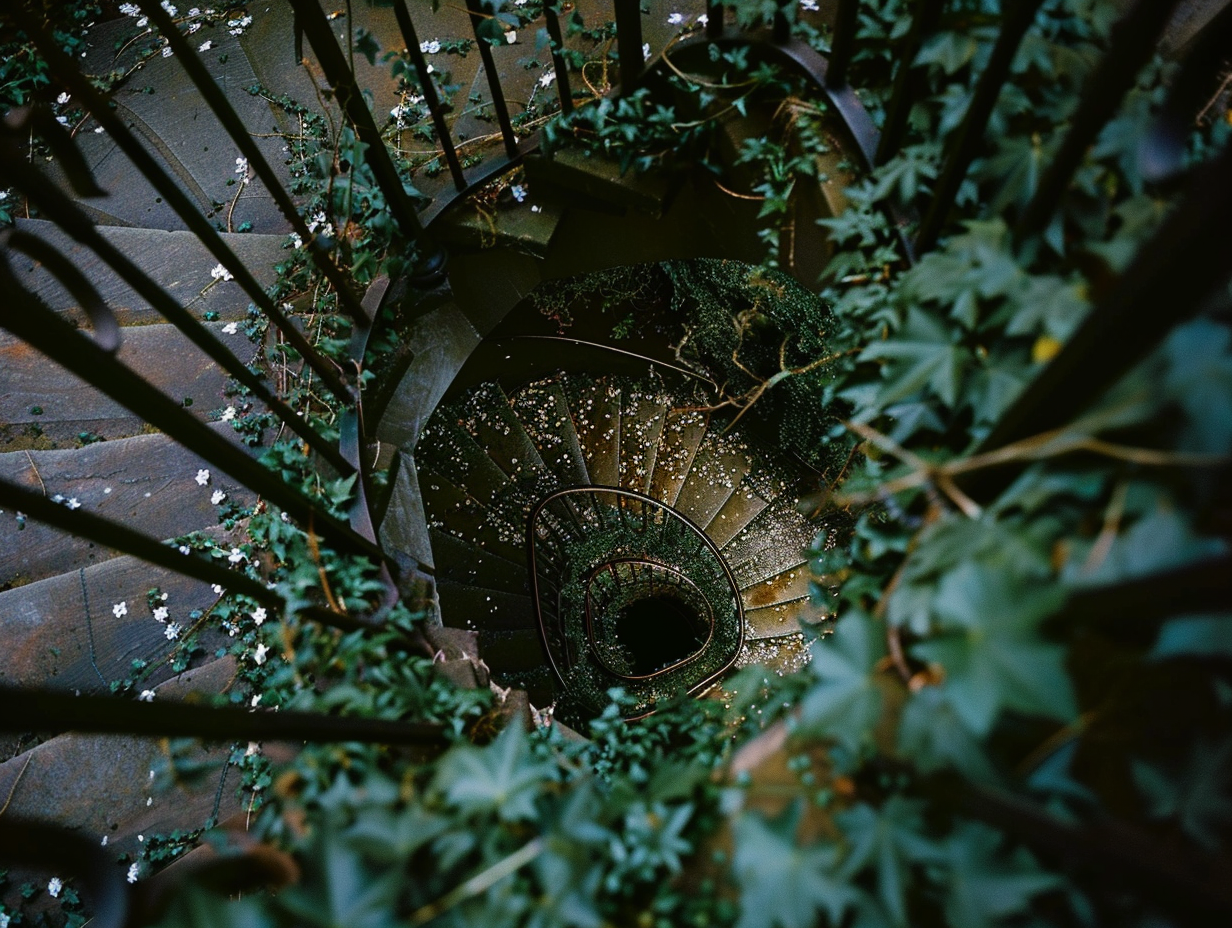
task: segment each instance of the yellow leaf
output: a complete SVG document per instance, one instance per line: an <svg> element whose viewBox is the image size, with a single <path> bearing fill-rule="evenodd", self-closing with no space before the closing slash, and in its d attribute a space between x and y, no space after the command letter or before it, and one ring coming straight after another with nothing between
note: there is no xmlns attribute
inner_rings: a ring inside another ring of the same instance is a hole
<svg viewBox="0 0 1232 928"><path fill-rule="evenodd" d="M1042 335L1036 341L1032 349L1032 359L1034 363L1044 363L1055 357L1062 347L1062 343L1059 340L1047 335Z"/></svg>

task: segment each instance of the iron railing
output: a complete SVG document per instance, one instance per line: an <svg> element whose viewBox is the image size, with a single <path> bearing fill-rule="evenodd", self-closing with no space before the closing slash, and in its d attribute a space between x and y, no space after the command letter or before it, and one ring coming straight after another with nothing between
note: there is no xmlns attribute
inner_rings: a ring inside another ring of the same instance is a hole
<svg viewBox="0 0 1232 928"><path fill-rule="evenodd" d="M193 203L54 41L36 14L17 4L6 5L5 15L36 43L53 76L91 114L345 409L342 443L333 443L287 405L233 353L100 234L89 217L30 163L20 145L34 132L51 147L80 196L99 192L66 132L38 109L10 116L0 143L0 169L42 213L91 250L173 325L262 402L338 474L364 474L359 449L372 423L364 423L357 377L378 299L365 303L332 257L332 242L313 234L241 120L168 16L154 0L138 2L296 232L359 333L346 366L320 354L284 314ZM1178 206L1062 349L1020 396L983 443L989 450L1068 421L1177 325L1194 315L1232 270L1232 237L1212 234L1232 211L1232 151L1226 151L1189 179ZM384 565L391 595L396 571L377 543L363 493L348 523L338 519L226 442L115 357L122 331L91 283L51 246L17 233L7 247L34 257L78 299L91 320L92 336L81 333L23 288L0 255L0 324L341 548L361 553ZM504 154L464 171L405 3L393 6L456 189L417 212L318 3L294 2L298 34L306 36L349 122L366 145L366 159L403 237L420 251L414 281L424 286L440 282L446 257L425 232L448 206L519 162L538 145L535 135L517 140L499 79L478 29L482 13L476 0L467 0L501 132ZM682 43L750 43L808 80L838 114L865 168L884 163L901 148L918 83L910 78L915 51L939 22L944 0L917 1L912 27L900 41L899 66L882 131L878 131L849 83L857 46L860 0L839 0L829 58L792 35L785 2L767 31L747 34L724 21L724 4L707 1L707 29ZM1019 247L1030 249L1056 213L1089 144L1112 116L1145 58L1156 45L1176 0L1137 0L1115 30L1113 45L1084 88L1066 137L1014 229ZM134 705L125 701L4 692L2 720L27 719L12 707L25 705L49 728L239 737L268 731L267 715L188 707ZM1018 47L1042 0L1007 0L1000 35L961 125L948 148L932 199L913 239L903 238L905 260L933 249L951 227L958 191L983 143L990 117ZM277 607L282 600L265 586L99 516L68 510L12 483L0 480L0 504L82 537ZM1184 171L1182 132L1205 68L1220 55L1232 18L1226 10L1192 51L1144 145L1151 179L1177 179ZM276 719L283 738L435 742L437 733L407 723L305 718L301 727L285 712ZM620 93L627 93L643 79L641 16L637 0L615 0ZM544 7L561 109L574 106L557 3ZM1215 603L1226 593L1226 563L1208 569L1196 603ZM1124 591L1082 593L1085 612L1125 600ZM101 920L114 916L114 885L94 898ZM310 617L349 628L357 619L320 607ZM1173 590L1170 576L1134 580L1133 590ZM1000 474L968 489L989 497L1005 478Z"/></svg>

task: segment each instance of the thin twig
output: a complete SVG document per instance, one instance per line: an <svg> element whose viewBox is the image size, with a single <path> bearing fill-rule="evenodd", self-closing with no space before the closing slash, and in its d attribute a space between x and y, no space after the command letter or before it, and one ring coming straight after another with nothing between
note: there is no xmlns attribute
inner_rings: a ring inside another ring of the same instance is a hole
<svg viewBox="0 0 1232 928"><path fill-rule="evenodd" d="M420 908L411 914L410 925L414 928L426 924L457 905L484 892L506 877L511 875L541 854L547 848L544 839L538 836L518 850L458 886L439 899Z"/></svg>

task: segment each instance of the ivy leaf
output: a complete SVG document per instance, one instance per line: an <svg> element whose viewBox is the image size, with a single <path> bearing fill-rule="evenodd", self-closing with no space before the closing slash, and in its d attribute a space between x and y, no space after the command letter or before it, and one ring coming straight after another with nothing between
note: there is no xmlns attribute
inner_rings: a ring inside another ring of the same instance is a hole
<svg viewBox="0 0 1232 928"><path fill-rule="evenodd" d="M1222 553L1228 546L1218 539L1200 537L1194 533L1187 520L1177 511L1160 505L1117 537L1102 560L1093 571L1083 570L1084 557L1073 558L1067 576L1086 585L1110 583L1178 566Z"/></svg>
<svg viewBox="0 0 1232 928"><path fill-rule="evenodd" d="M1065 596L1061 588L1038 584L1028 587L1002 570L968 562L945 576L940 582L933 608L943 625L955 629L955 633L914 645L913 654L943 666L952 704L965 723L977 736L986 734L1002 708L1065 721L1077 713L1071 682L1064 668L1065 648L1045 642L1038 633L1039 621L1057 610Z"/></svg>
<svg viewBox="0 0 1232 928"><path fill-rule="evenodd" d="M973 733L953 706L951 696L938 687L926 687L911 697L904 708L898 731L898 752L904 759L910 759L921 772L927 773L951 767L974 782L996 782L997 775L986 755L980 741Z"/></svg>
<svg viewBox="0 0 1232 928"><path fill-rule="evenodd" d="M357 849L348 845L331 828L320 828L304 858L305 868L304 879L276 897L278 907L294 915L296 923L313 928L395 928L399 921L394 911L394 903L401 889L402 876L396 869L377 875L365 863Z"/></svg>
<svg viewBox="0 0 1232 928"><path fill-rule="evenodd" d="M1152 818L1176 818L1184 831L1212 851L1220 846L1220 834L1232 820L1232 798L1227 785L1232 782L1232 739L1216 744L1204 740L1194 744L1190 755L1182 768L1167 771L1140 761L1134 763L1132 769L1135 782L1148 801Z"/></svg>
<svg viewBox="0 0 1232 928"><path fill-rule="evenodd" d="M1212 454L1226 454L1232 446L1232 334L1226 326L1207 319L1197 319L1175 330L1164 345L1164 353L1168 363L1165 377L1165 387L1185 411L1188 419L1182 442L1183 449Z"/></svg>
<svg viewBox="0 0 1232 928"><path fill-rule="evenodd" d="M970 352L952 343L949 333L941 323L920 309L913 307L908 313L906 325L893 339L870 344L860 355L860 360L884 359L901 363L887 365L888 376L877 397L881 406L892 404L916 393L927 385L948 405L955 406L963 370L970 359Z"/></svg>
<svg viewBox="0 0 1232 928"><path fill-rule="evenodd" d="M550 764L533 759L520 725L510 724L492 744L483 749L470 746L455 747L444 756L439 765L434 787L444 794L447 801L467 813L495 813L501 821L521 821L533 819L536 815L534 803L538 784L553 773Z"/></svg>
<svg viewBox="0 0 1232 928"><path fill-rule="evenodd" d="M746 813L739 818L734 828L736 849L733 863L736 880L740 888L741 915L735 928L813 928L817 923L817 910L825 908L832 924L838 924L844 913L857 899L857 891L834 871L840 852L834 845L820 844L802 848L797 846L795 834L804 804L798 801L777 820L769 821L754 813Z"/></svg>
<svg viewBox="0 0 1232 928"><path fill-rule="evenodd" d="M1089 310L1084 285L1081 281L1068 281L1055 275L1036 275L1028 278L1024 286L1013 293L1011 299L1012 312L1005 329L1007 335L1033 335L1041 333L1062 341L1068 338Z"/></svg>
<svg viewBox="0 0 1232 928"><path fill-rule="evenodd" d="M851 844L840 872L850 881L863 869L871 865L876 868L878 896L895 925L907 925L905 890L911 878L911 864L937 860L939 855L936 845L923 835L923 802L892 794L878 810L863 802L836 816L836 822Z"/></svg>
<svg viewBox="0 0 1232 928"><path fill-rule="evenodd" d="M937 64L941 66L947 75L953 74L972 60L980 47L976 39L971 33L944 31L936 34L924 43L913 64L916 65Z"/></svg>
<svg viewBox="0 0 1232 928"><path fill-rule="evenodd" d="M833 738L855 753L877 723L881 712L881 694L873 678L876 664L885 653L885 646L872 618L858 611L851 611L838 620L834 635L813 643L811 670L821 681L810 689L800 706L801 726Z"/></svg>
<svg viewBox="0 0 1232 928"><path fill-rule="evenodd" d="M1158 639L1150 654L1152 661L1176 657L1232 657L1232 614L1226 613L1179 616L1168 621L1162 628Z"/></svg>
<svg viewBox="0 0 1232 928"><path fill-rule="evenodd" d="M996 831L981 824L961 823L945 842L944 851L947 863L945 909L947 928L992 928L1008 916L1025 912L1034 896L1061 887L1060 878L1041 871L1029 853L1021 849L1009 855L1000 852L1001 835Z"/></svg>

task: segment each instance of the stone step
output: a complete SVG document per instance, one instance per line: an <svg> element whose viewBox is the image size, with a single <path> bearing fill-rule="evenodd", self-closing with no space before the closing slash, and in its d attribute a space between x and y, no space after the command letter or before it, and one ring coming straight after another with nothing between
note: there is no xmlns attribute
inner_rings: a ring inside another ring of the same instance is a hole
<svg viewBox="0 0 1232 928"><path fill-rule="evenodd" d="M430 533L437 573L440 579L462 584L481 585L504 592L529 596L529 578L525 564L515 564L458 538L440 531L434 530Z"/></svg>
<svg viewBox="0 0 1232 928"><path fill-rule="evenodd" d="M167 594L168 621L189 629L192 611L209 609L219 598L211 586L126 555L0 592L0 626L5 646L0 652L0 681L8 685L42 685L85 692L106 691L111 683L125 680L133 670L133 660L157 662L169 653L172 646L166 635L167 625L157 621L148 602L149 591L157 589ZM222 541L232 537L217 527L207 534Z"/></svg>
<svg viewBox="0 0 1232 928"><path fill-rule="evenodd" d="M235 231L248 222L254 232L284 234L290 229L262 184L255 176L247 185L240 184L235 165L240 152L201 97L175 57L154 56L139 67L111 96L116 110L152 154L212 221L222 223L226 231ZM106 132L94 133L96 123L90 118L81 127L76 141L101 187L110 195L81 204L100 224L183 231L186 227ZM281 134L294 128L262 98L247 93L258 79L239 39L223 25L202 28L190 38L197 48L207 40L213 47L198 55L284 183L290 183ZM116 42L135 31L132 19L124 18L99 25L91 31L91 58L97 73L106 73L118 64L111 53ZM119 65L129 65L133 46L120 58Z"/></svg>
<svg viewBox="0 0 1232 928"><path fill-rule="evenodd" d="M649 495L669 506L674 506L690 471L693 459L706 434L707 422L705 414L696 411L672 409L667 413L650 483Z"/></svg>
<svg viewBox="0 0 1232 928"><path fill-rule="evenodd" d="M522 201L497 202L491 209L466 202L459 204L433 224L433 230L443 243L451 246L456 254L459 249L474 250L487 250L500 247L514 250L536 258L547 257L557 228L565 211L565 204L558 198L527 190Z"/></svg>
<svg viewBox="0 0 1232 928"><path fill-rule="evenodd" d="M226 768L231 746L195 744L176 756L176 766L169 765L166 739L68 733L54 737L0 765L0 796L5 796L7 816L55 822L101 844L115 857L118 874L123 875L151 836L198 829L214 817L221 821L245 808L237 794L238 772ZM235 676L235 664L229 657L189 671L156 687L156 699L187 700L225 691ZM2 900L11 910L22 910L34 918L41 900L26 905L15 890L28 879L46 883L47 873L32 874L15 869L8 872L10 890ZM180 776L167 776L177 769Z"/></svg>
<svg viewBox="0 0 1232 928"><path fill-rule="evenodd" d="M546 668L547 661L538 627L513 631L491 630L481 630L479 634L479 645L480 655L495 675L507 678L511 675Z"/></svg>
<svg viewBox="0 0 1232 928"><path fill-rule="evenodd" d="M77 449L0 453L0 477L49 496L61 496L81 509L122 523L149 536L164 540L218 523L218 510L211 497L218 492L226 493L226 502L247 506L253 503L256 495L163 434L152 434L91 444ZM0 584L25 583L106 561L119 553L30 519L22 530L14 520L0 520L0 560L5 572ZM229 423L217 423L211 427L223 435L235 435ZM195 478L202 469L209 470L208 483L202 486Z"/></svg>
<svg viewBox="0 0 1232 928"><path fill-rule="evenodd" d="M695 455L676 502L676 508L702 528L706 528L732 495L750 469L747 446L742 442L719 434L720 423L715 424Z"/></svg>
<svg viewBox="0 0 1232 928"><path fill-rule="evenodd" d="M589 200L623 209L628 208L657 219L664 214L673 186L665 177L655 174L638 174L631 170L622 173L619 162L594 153L575 148L562 148L548 156L530 156L524 161L527 179L532 190L560 194L577 193Z"/></svg>
<svg viewBox="0 0 1232 928"><path fill-rule="evenodd" d="M419 481L429 528L442 531L464 540L513 563L525 563L526 555L521 526L512 526L500 519L443 477L434 473L420 472Z"/></svg>
<svg viewBox="0 0 1232 928"><path fill-rule="evenodd" d="M635 387L624 392L621 419L621 441L619 486L645 494L648 490L664 425L668 402L658 391L649 391Z"/></svg>
<svg viewBox="0 0 1232 928"><path fill-rule="evenodd" d="M741 598L745 609L749 610L771 606L809 595L811 574L807 560L772 576L741 588Z"/></svg>
<svg viewBox="0 0 1232 928"><path fill-rule="evenodd" d="M216 280L210 273L218 263L192 233L105 226L98 229L103 237L199 319L212 312L223 322L246 320L249 299L236 281ZM16 228L50 243L69 259L90 281L123 326L164 322L163 317L144 301L89 249L77 243L49 221L18 219ZM88 323L75 298L39 263L13 250L9 261L18 280L53 309L80 325ZM264 287L276 280L275 265L290 258L281 235L223 234L223 239Z"/></svg>
<svg viewBox="0 0 1232 928"><path fill-rule="evenodd" d="M437 588L443 620L447 626L482 632L486 630L513 631L537 627L533 604L529 595L511 593L496 589L459 583L445 579L438 579Z"/></svg>
<svg viewBox="0 0 1232 928"><path fill-rule="evenodd" d="M751 640L780 636L798 631L802 624L816 626L825 620L826 616L811 600L809 595L771 606L752 609L747 609L744 613L746 639Z"/></svg>
<svg viewBox="0 0 1232 928"><path fill-rule="evenodd" d="M5 419L0 425L0 441L12 448L36 448L73 447L82 431L112 439L140 434L148 429L147 423L21 341L0 332L0 407ZM197 418L206 421L230 403L223 394L228 376L171 324L161 324L124 328L118 357L158 389L180 402ZM224 323L204 323L229 348L245 360L257 351L240 328L235 334L223 333Z"/></svg>
<svg viewBox="0 0 1232 928"><path fill-rule="evenodd" d="M617 381L604 378L593 379L574 375L565 382L574 424L592 484L604 486L617 486L619 482L621 414L621 389Z"/></svg>
<svg viewBox="0 0 1232 928"><path fill-rule="evenodd" d="M513 408L536 447L547 468L557 476L563 486L590 484L584 457L570 411L568 398L560 380L550 379L531 384L516 394L513 399Z"/></svg>
<svg viewBox="0 0 1232 928"><path fill-rule="evenodd" d="M723 547L722 552L742 588L794 567L806 560L805 552L820 530L796 510L793 494L785 494L760 512L733 540Z"/></svg>
<svg viewBox="0 0 1232 928"><path fill-rule="evenodd" d="M459 254L451 258L449 269L450 286L455 301L477 332L486 335L541 282L540 263L536 258L519 251L503 248L471 254Z"/></svg>
<svg viewBox="0 0 1232 928"><path fill-rule="evenodd" d="M424 429L423 437L416 450L418 461L425 471L446 474L457 487L489 507L510 490L510 479L477 442L457 421L441 416Z"/></svg>
<svg viewBox="0 0 1232 928"><path fill-rule="evenodd" d="M469 393L462 404L462 425L497 466L514 482L520 484L524 475L548 470L532 440L512 408L509 399L501 388L493 383L485 383Z"/></svg>
<svg viewBox="0 0 1232 928"><path fill-rule="evenodd" d="M707 534L718 547L723 548L753 520L770 503L757 493L751 484L750 478L747 474L739 485L711 520L706 529Z"/></svg>
<svg viewBox="0 0 1232 928"><path fill-rule="evenodd" d="M754 665L762 666L781 676L789 675L803 669L809 662L809 648L802 633L794 632L789 634L760 639L746 640L734 664L736 669Z"/></svg>

